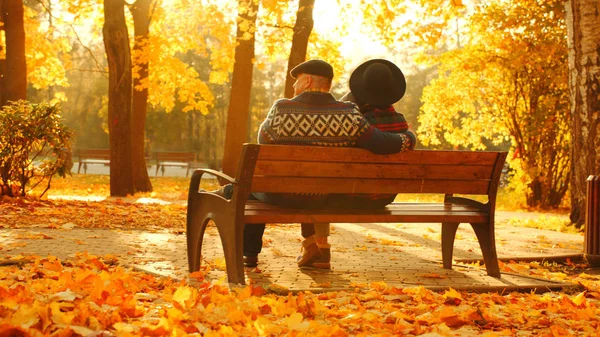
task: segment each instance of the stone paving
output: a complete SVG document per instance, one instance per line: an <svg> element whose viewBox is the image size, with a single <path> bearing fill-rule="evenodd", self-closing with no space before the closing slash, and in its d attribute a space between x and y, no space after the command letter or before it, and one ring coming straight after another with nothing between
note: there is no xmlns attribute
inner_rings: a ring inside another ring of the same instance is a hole
<svg viewBox="0 0 600 337"><path fill-rule="evenodd" d="M567 285L555 282L503 272L501 280L487 276L484 268L471 265L455 265L453 270L441 269L440 228L437 224L351 224L332 224L332 271L298 269L294 261L300 250L300 229L298 225L268 225L264 238L265 244L258 268L246 270L247 281L281 292L309 290L315 292L345 289L380 281L399 287L421 285L434 289L454 288L481 291L536 290L540 291L558 289ZM79 251L95 255L113 254L118 256L123 264L146 272L180 279L188 277L185 233L165 230L121 230L69 228L49 229L48 228L0 229L0 257L7 258L23 255L55 256L65 260ZM582 253L583 235L511 226L506 222L511 217L536 216L531 214L498 212L496 235L499 258L522 258L562 256ZM203 250L203 268L208 271L207 278L215 282L226 282L222 249L215 227L209 227L205 236ZM454 251L455 260L481 258L480 250L470 225L459 226Z"/></svg>

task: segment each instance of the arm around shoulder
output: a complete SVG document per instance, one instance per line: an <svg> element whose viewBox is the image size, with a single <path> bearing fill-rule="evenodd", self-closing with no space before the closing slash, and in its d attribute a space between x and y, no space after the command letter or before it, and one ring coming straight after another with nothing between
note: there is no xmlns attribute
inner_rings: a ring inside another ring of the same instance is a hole
<svg viewBox="0 0 600 337"><path fill-rule="evenodd" d="M377 154L391 154L414 149L416 142L416 134L410 129L405 133L394 133L384 132L370 125L361 135L358 139L357 144L360 147Z"/></svg>

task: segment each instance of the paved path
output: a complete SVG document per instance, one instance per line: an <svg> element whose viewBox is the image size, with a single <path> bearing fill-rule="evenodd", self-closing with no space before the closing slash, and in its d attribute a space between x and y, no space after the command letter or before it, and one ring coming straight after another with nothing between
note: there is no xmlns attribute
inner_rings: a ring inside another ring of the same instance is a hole
<svg viewBox="0 0 600 337"><path fill-rule="evenodd" d="M102 164L88 164L87 171L84 172L83 166L78 174L91 174L104 175L109 175L109 166ZM185 168L174 166L169 166L165 168L164 174L159 171L158 176L175 177L186 177L187 170ZM149 165L147 169L150 177L154 177L157 176L156 168L156 165ZM74 163L74 164L71 170L72 174L77 174L78 167L78 163ZM213 177L208 175L202 179L213 179Z"/></svg>
<svg viewBox="0 0 600 337"><path fill-rule="evenodd" d="M260 257L259 269L246 269L247 280L273 289L321 291L347 289L362 284L381 281L399 287L422 285L432 288L449 288L487 290L502 289L555 288L561 285L547 281L504 273L500 280L487 276L483 268L456 265L453 270L441 269L440 226L435 224L333 224L332 239L332 271L299 270L294 262L300 247L300 230L298 225L268 225L265 237L265 247ZM113 254L119 256L124 264L156 274L183 279L188 276L185 233L165 230L154 231L134 230L83 229L75 227L71 229L48 229L40 228L18 229L0 229L0 257L10 257L33 254L42 256L53 255L65 260L79 251L95 255ZM499 257L547 257L581 253L583 245L583 235L511 226L507 222L514 217L535 217L540 215L532 213L519 213L497 212L498 220L496 234ZM209 266L208 279L217 282L225 282L224 263L222 256L222 247L215 228L209 227L206 234L203 250L203 266ZM458 230L454 253L455 259L477 259L481 257L479 246L469 225L461 225Z"/></svg>

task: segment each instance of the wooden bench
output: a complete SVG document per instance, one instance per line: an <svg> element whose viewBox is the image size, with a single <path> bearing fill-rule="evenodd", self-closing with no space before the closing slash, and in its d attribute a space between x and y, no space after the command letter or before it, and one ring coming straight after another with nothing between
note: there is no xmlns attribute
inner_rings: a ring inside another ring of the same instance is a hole
<svg viewBox="0 0 600 337"><path fill-rule="evenodd" d="M110 163L110 153L109 149L87 148L84 148L76 150L76 157L78 157L78 170L77 172L79 175L82 165L84 169L84 174L86 174L88 164L109 165Z"/></svg>
<svg viewBox="0 0 600 337"><path fill-rule="evenodd" d="M183 152L179 151L171 152L162 151L158 152L154 152L154 156L156 160L156 168L155 177L160 169L164 177L165 167L179 167L186 168L186 177L188 177L190 169L198 168L200 164L196 162L196 154L193 152Z"/></svg>
<svg viewBox="0 0 600 337"><path fill-rule="evenodd" d="M220 172L208 169L195 170L191 178L187 214L187 250L190 273L199 270L202 242L205 229L210 219L215 222L222 242L229 282L245 284L242 253L244 223L396 223L400 222L421 223L442 223L441 245L444 268L451 269L455 234L460 223L470 223L478 239L488 276L500 277L500 273L495 245L494 221L496 197L501 171L506 158L507 152L439 151L418 150L391 155L377 155L359 148L343 148L244 144L235 180ZM287 209L248 199L250 192L304 193L433 193L445 195L443 203L394 203L381 210L309 210ZM209 192L199 192L199 184L204 174L216 175L234 185L233 196L229 201ZM484 203L453 194L487 196L488 201Z"/></svg>

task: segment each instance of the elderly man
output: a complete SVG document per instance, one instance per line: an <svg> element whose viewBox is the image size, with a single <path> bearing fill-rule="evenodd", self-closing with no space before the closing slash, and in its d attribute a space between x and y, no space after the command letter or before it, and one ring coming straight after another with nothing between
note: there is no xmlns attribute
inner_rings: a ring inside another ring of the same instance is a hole
<svg viewBox="0 0 600 337"><path fill-rule="evenodd" d="M288 144L316 146L360 147L378 154L388 154L395 153L413 148L416 141L415 133L410 129L405 133L396 134L383 132L372 126L363 116L354 103L337 101L330 93L331 86L334 75L332 65L322 60L309 60L291 70L291 76L296 79L293 86L295 96L291 99L279 99L274 103L259 130L258 139L259 144ZM353 196L335 195L314 195L268 194L258 193L253 196L260 200L282 206L298 208L317 208L344 203L352 205ZM317 262L329 264L329 254L323 254L321 249L315 239L315 226L311 224L302 224L302 254L298 259L299 267L312 266ZM253 224L245 226L244 235L244 264L248 267L257 266L265 224ZM365 207L385 207L375 202ZM360 203L363 208L368 200L360 199ZM327 261L322 262L324 256Z"/></svg>

